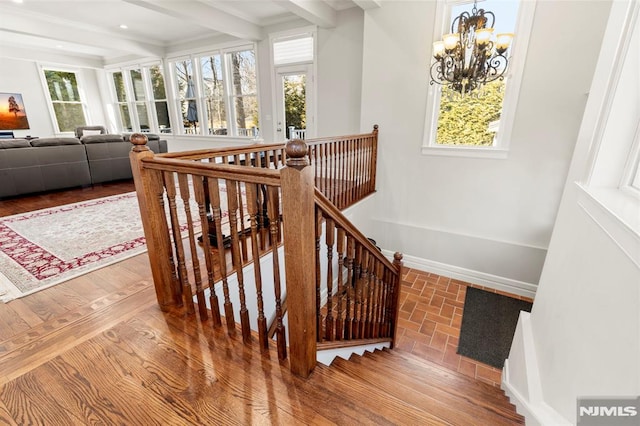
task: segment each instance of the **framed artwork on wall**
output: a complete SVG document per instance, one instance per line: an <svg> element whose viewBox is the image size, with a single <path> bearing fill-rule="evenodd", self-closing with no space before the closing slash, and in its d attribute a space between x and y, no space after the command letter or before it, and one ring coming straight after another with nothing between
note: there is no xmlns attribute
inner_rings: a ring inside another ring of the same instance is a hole
<svg viewBox="0 0 640 426"><path fill-rule="evenodd" d="M9 130L30 129L22 97L22 95L18 93L0 93L0 130Z"/></svg>

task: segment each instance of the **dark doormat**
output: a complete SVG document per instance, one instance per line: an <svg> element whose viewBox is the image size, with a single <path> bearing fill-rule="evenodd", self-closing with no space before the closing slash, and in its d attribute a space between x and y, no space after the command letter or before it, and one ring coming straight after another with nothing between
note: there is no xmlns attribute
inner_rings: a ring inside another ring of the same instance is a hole
<svg viewBox="0 0 640 426"><path fill-rule="evenodd" d="M504 361L508 356L520 311L531 311L532 304L528 302L471 287L468 287L466 293L458 349L457 353L500 369L504 366Z"/></svg>

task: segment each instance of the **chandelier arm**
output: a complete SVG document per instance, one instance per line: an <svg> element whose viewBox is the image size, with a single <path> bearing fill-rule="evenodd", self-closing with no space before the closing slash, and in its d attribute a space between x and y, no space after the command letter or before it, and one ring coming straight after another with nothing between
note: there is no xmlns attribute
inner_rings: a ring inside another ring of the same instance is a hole
<svg viewBox="0 0 640 426"><path fill-rule="evenodd" d="M490 58L487 62L487 72L485 78L485 82L491 82L499 79L503 79L505 74L508 67L508 58L503 55L498 55Z"/></svg>
<svg viewBox="0 0 640 426"><path fill-rule="evenodd" d="M493 12L489 11L485 11L483 10L485 16L487 15L491 15L491 25L486 25L485 28L494 28L495 22L495 15Z"/></svg>

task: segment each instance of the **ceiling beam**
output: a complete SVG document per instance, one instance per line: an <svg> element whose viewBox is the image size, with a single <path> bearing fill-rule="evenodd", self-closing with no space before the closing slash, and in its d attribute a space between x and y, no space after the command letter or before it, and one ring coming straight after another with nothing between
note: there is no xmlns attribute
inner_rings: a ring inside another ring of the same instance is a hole
<svg viewBox="0 0 640 426"><path fill-rule="evenodd" d="M159 2L156 0L124 0L125 2L173 17L178 17L192 22L196 25L218 32L228 34L241 39L248 40L261 40L263 37L263 32L261 27L223 11L210 6L201 2Z"/></svg>
<svg viewBox="0 0 640 426"><path fill-rule="evenodd" d="M336 26L337 18L336 11L330 6L322 1L314 0L289 0L279 3L284 7L291 12L308 21L323 28L331 28Z"/></svg>
<svg viewBox="0 0 640 426"><path fill-rule="evenodd" d="M367 10L379 8L383 5L381 0L353 0L354 3L362 9Z"/></svg>

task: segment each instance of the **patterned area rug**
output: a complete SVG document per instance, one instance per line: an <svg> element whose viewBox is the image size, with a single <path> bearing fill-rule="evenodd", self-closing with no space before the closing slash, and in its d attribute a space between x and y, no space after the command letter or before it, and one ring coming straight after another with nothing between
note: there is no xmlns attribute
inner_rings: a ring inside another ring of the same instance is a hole
<svg viewBox="0 0 640 426"><path fill-rule="evenodd" d="M24 296L147 251L136 195L132 192L124 194L6 217L0 218L0 300L4 302ZM184 210L179 202L179 212Z"/></svg>

